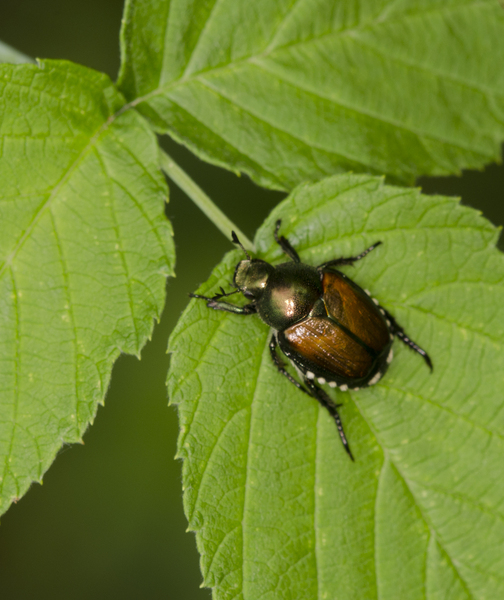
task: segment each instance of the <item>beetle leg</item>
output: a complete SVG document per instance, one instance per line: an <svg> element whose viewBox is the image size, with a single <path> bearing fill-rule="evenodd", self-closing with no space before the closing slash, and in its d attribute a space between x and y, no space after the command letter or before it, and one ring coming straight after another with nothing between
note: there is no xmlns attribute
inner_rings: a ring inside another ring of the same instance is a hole
<svg viewBox="0 0 504 600"><path fill-rule="evenodd" d="M390 329L391 333L395 335L404 343L416 352L422 356L429 367L432 372L433 368L432 362L429 356L425 350L424 350L408 337L403 328L399 325L395 319L387 310L380 306L380 309L383 311L386 318L390 324Z"/></svg>
<svg viewBox="0 0 504 600"><path fill-rule="evenodd" d="M322 270L328 267L332 267L344 265L353 265L353 263L363 258L383 242L378 241L363 252L356 256L352 257L340 258L332 260L322 264L317 267L318 270Z"/></svg>
<svg viewBox="0 0 504 600"><path fill-rule="evenodd" d="M220 310L236 314L244 315L255 314L256 312L256 307L255 303L247 304L243 306L239 306L226 302L222 302L218 299L222 297L222 295L218 295L214 297L208 297L197 294L192 294L192 293L188 295L192 298L201 299L206 301L209 308L216 310Z"/></svg>
<svg viewBox="0 0 504 600"><path fill-rule="evenodd" d="M277 345L277 339L275 334L273 334L270 341L269 345L270 353L272 359L278 371L288 379L292 383L299 389L305 393L311 396L311 394L292 376L286 371L284 367L285 365L279 357L276 351Z"/></svg>
<svg viewBox="0 0 504 600"><path fill-rule="evenodd" d="M275 240L280 246L286 255L288 255L294 262L299 263L301 262L298 254L296 250L292 246L288 240L283 236L279 237L278 232L281 225L281 219L277 219L276 226L274 232L274 236Z"/></svg>
<svg viewBox="0 0 504 600"><path fill-rule="evenodd" d="M271 338L269 346L272 359L279 372L286 377L299 389L316 400L329 411L335 422L342 442L345 449L353 462L354 459L344 432L343 426L337 409L342 404L335 404L325 392L315 385L313 381L304 376L304 382L310 391L308 391L293 377L284 369L284 364L278 356L276 350L278 342L275 333Z"/></svg>
<svg viewBox="0 0 504 600"><path fill-rule="evenodd" d="M305 377L304 380L305 385L309 388L312 393L312 395L321 405L325 407L333 418L336 424L340 438L343 444L345 450L348 454L352 461L355 461L349 446L337 408L340 405L335 405L331 398L311 380Z"/></svg>

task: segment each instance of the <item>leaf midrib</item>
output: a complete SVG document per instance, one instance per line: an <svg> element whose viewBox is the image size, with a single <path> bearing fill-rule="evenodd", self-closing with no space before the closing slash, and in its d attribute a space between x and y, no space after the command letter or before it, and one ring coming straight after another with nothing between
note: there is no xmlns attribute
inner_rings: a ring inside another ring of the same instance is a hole
<svg viewBox="0 0 504 600"><path fill-rule="evenodd" d="M388 11L390 5L387 5L382 13L373 18L371 21L360 23L356 26L336 31L332 31L317 36L309 36L300 42L293 42L275 47L275 50L283 50L295 46L299 46L305 43L317 43L320 39L334 35L353 35L355 32L367 29L373 29L373 26L379 27L414 19L423 17L432 13L436 13L449 12L453 10L457 11L463 8L465 9L469 7L492 5L494 3L490 0L484 1L469 1L465 3L460 2L457 6L445 6L439 5L430 9L414 12L402 13L397 15L393 18L380 20L382 15ZM262 54L266 55L271 53L270 47L275 43L273 39ZM280 28L279 26L272 37L276 36Z"/></svg>
<svg viewBox="0 0 504 600"><path fill-rule="evenodd" d="M93 151L99 140L107 131L121 111L110 116L110 117L100 125L90 137L89 141L74 161L70 163L60 179L55 185L44 202L34 212L32 219L24 231L14 244L11 252L0 266L0 280L4 275L6 269L10 268L18 253L29 238L42 217L54 202L57 197L60 190L68 181L87 156Z"/></svg>
<svg viewBox="0 0 504 600"><path fill-rule="evenodd" d="M317 99L330 102L336 106L352 113L370 118L396 129L412 133L416 136L451 146L455 146L466 151L480 155L483 159L486 155L476 150L471 144L465 145L458 142L448 141L439 136L419 129L382 115L359 106L353 105L340 99L336 99L321 95L308 87L303 85L298 82L294 83L272 71L268 71L263 65L252 63L255 67L263 70L275 76L277 80L294 86L299 90ZM305 143L309 143L315 148L326 151L331 151L330 147L315 144L313 140L305 139L275 125L274 120L268 120L262 114L259 106L255 112L243 103L239 103L216 86L212 86L208 79L198 77L198 83L204 88L208 89L223 99L233 104L243 112L249 115L255 120L266 124L271 128L277 129L294 138ZM347 153L345 158L364 164L362 160Z"/></svg>
<svg viewBox="0 0 504 600"><path fill-rule="evenodd" d="M19 379L20 357L20 338L19 333L20 329L19 306L19 297L17 291L16 283L12 269L10 269L13 291L16 325L15 323L16 338L16 348L14 360L15 361L14 378L14 383L13 418L11 422L11 431L8 451L5 456L2 478L0 480L0 506L2 506L2 501L4 486L7 476L11 471L9 466L14 444L15 431L17 426L17 418L19 406ZM17 478L14 477L16 484L16 494L19 494L19 488Z"/></svg>
<svg viewBox="0 0 504 600"><path fill-rule="evenodd" d="M459 579L471 598L475 597L470 593L466 582L462 577L460 573L453 563L453 560L451 556L444 547L436 533L435 527L431 524L429 519L425 515L414 494L408 484L408 480L402 473L399 468L389 455L388 449L381 441L378 433L372 423L367 419L355 398L351 395L352 401L356 407L360 415L372 432L384 454L385 460L381 467L380 474L384 468L387 460L404 483L415 506L421 515L424 522L428 529L430 534L436 541L449 559Z"/></svg>
<svg viewBox="0 0 504 600"><path fill-rule="evenodd" d="M273 51L269 51L269 45L265 51L242 58L217 67L212 67L186 76L187 66L182 76L131 101L123 108L135 107L142 103L162 95L169 96L171 92L195 82L204 85L204 80L210 76L213 78L232 70L237 70L244 65L256 64L262 59L274 57L275 53L279 53L293 47L299 48L311 44L319 43L322 38L331 37L355 37L355 33L367 29L372 30L396 22L400 23L410 19L415 19L431 13L456 12L479 6L490 6L494 3L489 1L485 2L480 1L467 3L462 5L444 7L440 6L421 12L402 14L393 19L385 20L380 22L376 18L370 23L361 24L353 28L335 31L276 47ZM348 106L340 101L319 95L322 99L332 102L336 105L374 119L382 123L408 131L417 136L424 137L443 143L455 146L467 151L474 151L474 147L470 149L439 137L429 135L425 132L420 132L403 123L396 123L377 114L371 113L355 106ZM498 94L495 90L488 91L484 85L453 76L449 73L428 71L439 77L453 81L460 85L464 85L472 90L480 91L485 94ZM189 65L199 43L199 39L187 61ZM396 56L390 55L389 60L398 60ZM414 65L418 68L427 69L419 65ZM299 83L295 83L297 87L301 89ZM206 27L206 23L202 30Z"/></svg>
<svg viewBox="0 0 504 600"><path fill-rule="evenodd" d="M477 422L472 420L467 416L434 401L417 393L416 394L408 390L386 385L386 383L380 382L380 388L405 396L423 403L429 404L437 410L447 413L458 420L464 421L475 429L478 429L491 437L494 436L500 439L504 442L504 434L497 431L492 430Z"/></svg>
<svg viewBox="0 0 504 600"><path fill-rule="evenodd" d="M393 18L380 21L380 14L372 20L347 29L340 29L336 31L332 31L316 36L309 36L300 41L296 41L272 48L273 39L262 52L244 57L221 66L207 69L187 75L186 73L200 42L201 36L208 24L208 20L202 28L198 41L187 60L187 64L181 77L171 83L162 86L160 90L168 88L175 84L186 82L209 72L213 73L232 68L241 64L263 58L271 57L276 52L283 51L288 48L299 48L303 46L317 43L324 38L352 36L357 32L367 29L371 30L392 24L423 17L432 13L455 12L471 7L484 6L495 4L492 0L483 1L479 0L451 6L437 6L431 9L417 12L403 13ZM274 38L285 20L290 13L286 13L286 16L273 33ZM209 19L214 11L215 5L219 3L216 1L209 15Z"/></svg>
<svg viewBox="0 0 504 600"><path fill-rule="evenodd" d="M425 315L433 317L437 321L444 323L448 323L457 327L468 331L485 342L495 344L500 350L504 344L502 338L495 338L488 332L479 330L474 327L450 318L449 314L445 315L441 315L431 310L427 310L413 304L401 304L391 301L386 303L388 307L397 307L407 310L412 310L420 312Z"/></svg>

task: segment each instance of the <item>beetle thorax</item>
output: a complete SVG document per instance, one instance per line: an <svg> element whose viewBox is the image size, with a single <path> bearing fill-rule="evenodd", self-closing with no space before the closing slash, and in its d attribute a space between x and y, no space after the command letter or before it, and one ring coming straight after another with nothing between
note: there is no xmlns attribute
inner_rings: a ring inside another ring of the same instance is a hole
<svg viewBox="0 0 504 600"><path fill-rule="evenodd" d="M301 320L307 316L322 293L322 287L318 270L308 265L294 262L277 265L269 276L263 293L257 301L257 312L263 321L275 329L280 331Z"/></svg>

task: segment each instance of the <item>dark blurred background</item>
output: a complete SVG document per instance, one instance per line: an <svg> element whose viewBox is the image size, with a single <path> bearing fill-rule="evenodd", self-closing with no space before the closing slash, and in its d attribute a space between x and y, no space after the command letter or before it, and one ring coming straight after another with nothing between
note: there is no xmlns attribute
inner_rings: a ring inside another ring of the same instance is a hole
<svg viewBox="0 0 504 600"><path fill-rule="evenodd" d="M64 448L45 476L43 486L33 485L29 492L2 517L0 531L0 583L3 600L46 599L166 599L189 600L210 599L210 591L200 588L201 579L194 534L185 532L187 524L182 508L181 463L173 459L176 450L177 420L175 408L167 408L165 379L168 363L166 352L167 338L188 301L187 293L196 289L231 245L175 185L170 184L170 201L166 211L174 227L177 252L177 277L168 282L167 307L150 343L143 349L141 362L130 356L122 356L114 367L111 387L94 423L84 435L85 444ZM0 0L0 39L32 57L68 59L106 73L115 79L119 68L118 38L123 0L88 0L82 3L65 0ZM166 139L163 146L249 237L284 195L259 188L248 179L202 163L183 148ZM424 178L418 182L425 192L459 196L464 203L481 210L496 226L504 223L504 167L492 165L483 172L468 172L457 178Z"/></svg>

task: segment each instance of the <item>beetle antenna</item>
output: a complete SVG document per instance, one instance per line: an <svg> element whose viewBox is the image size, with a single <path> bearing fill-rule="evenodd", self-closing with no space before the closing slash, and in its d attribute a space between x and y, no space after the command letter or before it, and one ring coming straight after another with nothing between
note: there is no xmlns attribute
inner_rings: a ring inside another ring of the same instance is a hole
<svg viewBox="0 0 504 600"><path fill-rule="evenodd" d="M232 240L235 244L239 245L244 252L246 256L249 261L251 260L251 258L249 254L243 245L239 240L235 232L233 230L232 233Z"/></svg>
<svg viewBox="0 0 504 600"><path fill-rule="evenodd" d="M218 300L224 297L226 297L234 294L239 292L241 290L235 290L226 293L222 287L220 287L220 294L216 294L212 299L214 300Z"/></svg>

